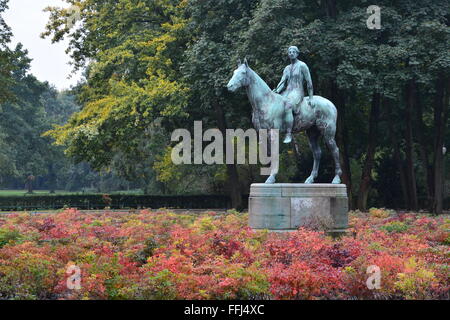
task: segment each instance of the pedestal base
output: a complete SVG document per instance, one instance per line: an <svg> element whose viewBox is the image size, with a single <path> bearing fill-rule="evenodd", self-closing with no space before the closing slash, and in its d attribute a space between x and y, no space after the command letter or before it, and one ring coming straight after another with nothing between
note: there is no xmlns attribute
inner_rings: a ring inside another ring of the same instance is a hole
<svg viewBox="0 0 450 320"><path fill-rule="evenodd" d="M275 231L286 231L295 230L302 226L309 226L325 230L333 234L342 234L348 227L348 202L346 184L308 184L292 183L266 184L258 183L251 185L249 201L249 226L254 229L267 229Z"/></svg>

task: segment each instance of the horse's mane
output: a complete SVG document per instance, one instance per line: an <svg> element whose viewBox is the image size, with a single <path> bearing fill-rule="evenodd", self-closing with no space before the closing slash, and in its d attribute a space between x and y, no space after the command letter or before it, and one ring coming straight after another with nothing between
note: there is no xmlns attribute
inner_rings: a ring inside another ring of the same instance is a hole
<svg viewBox="0 0 450 320"><path fill-rule="evenodd" d="M249 83L247 87L247 94L253 109L253 112L259 112L258 110L264 106L260 104L263 100L267 99L267 96L272 92L270 88L260 76L253 70L248 66L248 73L247 78L248 76Z"/></svg>
<svg viewBox="0 0 450 320"><path fill-rule="evenodd" d="M254 70L249 67L247 68L252 72L254 80L255 80L255 85L260 86L261 88L261 89L270 91L271 90L269 86L266 83Z"/></svg>

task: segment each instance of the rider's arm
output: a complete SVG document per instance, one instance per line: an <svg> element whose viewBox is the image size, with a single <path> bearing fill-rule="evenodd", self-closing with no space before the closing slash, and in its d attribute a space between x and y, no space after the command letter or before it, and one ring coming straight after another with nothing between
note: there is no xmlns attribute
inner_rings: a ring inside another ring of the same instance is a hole
<svg viewBox="0 0 450 320"><path fill-rule="evenodd" d="M283 75L282 78L280 82L274 90L276 93L280 93L284 91L286 87L287 81L288 79L286 69L283 71Z"/></svg>
<svg viewBox="0 0 450 320"><path fill-rule="evenodd" d="M302 70L304 78L307 84L308 94L310 99L314 98L313 97L313 86L311 77L308 66L305 64L302 65Z"/></svg>

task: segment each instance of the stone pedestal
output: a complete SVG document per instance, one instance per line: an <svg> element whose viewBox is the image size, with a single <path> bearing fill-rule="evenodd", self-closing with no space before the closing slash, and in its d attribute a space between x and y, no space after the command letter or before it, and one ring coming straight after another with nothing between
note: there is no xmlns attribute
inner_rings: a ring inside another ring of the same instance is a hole
<svg viewBox="0 0 450 320"><path fill-rule="evenodd" d="M268 229L272 231L286 231L295 230L302 226L318 227L334 234L344 233L348 227L348 202L346 184L317 184L283 183L269 184L257 183L251 185L249 201L249 226L254 229Z"/></svg>

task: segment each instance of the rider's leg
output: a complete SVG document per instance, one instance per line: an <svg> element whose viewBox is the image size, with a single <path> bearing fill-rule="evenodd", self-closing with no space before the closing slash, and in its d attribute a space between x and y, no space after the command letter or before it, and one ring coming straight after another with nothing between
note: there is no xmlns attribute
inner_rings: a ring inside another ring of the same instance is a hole
<svg viewBox="0 0 450 320"><path fill-rule="evenodd" d="M284 121L284 125L286 129L286 136L283 142L284 143L290 143L292 140L292 131L294 120L292 107L290 104L286 104L285 114Z"/></svg>

